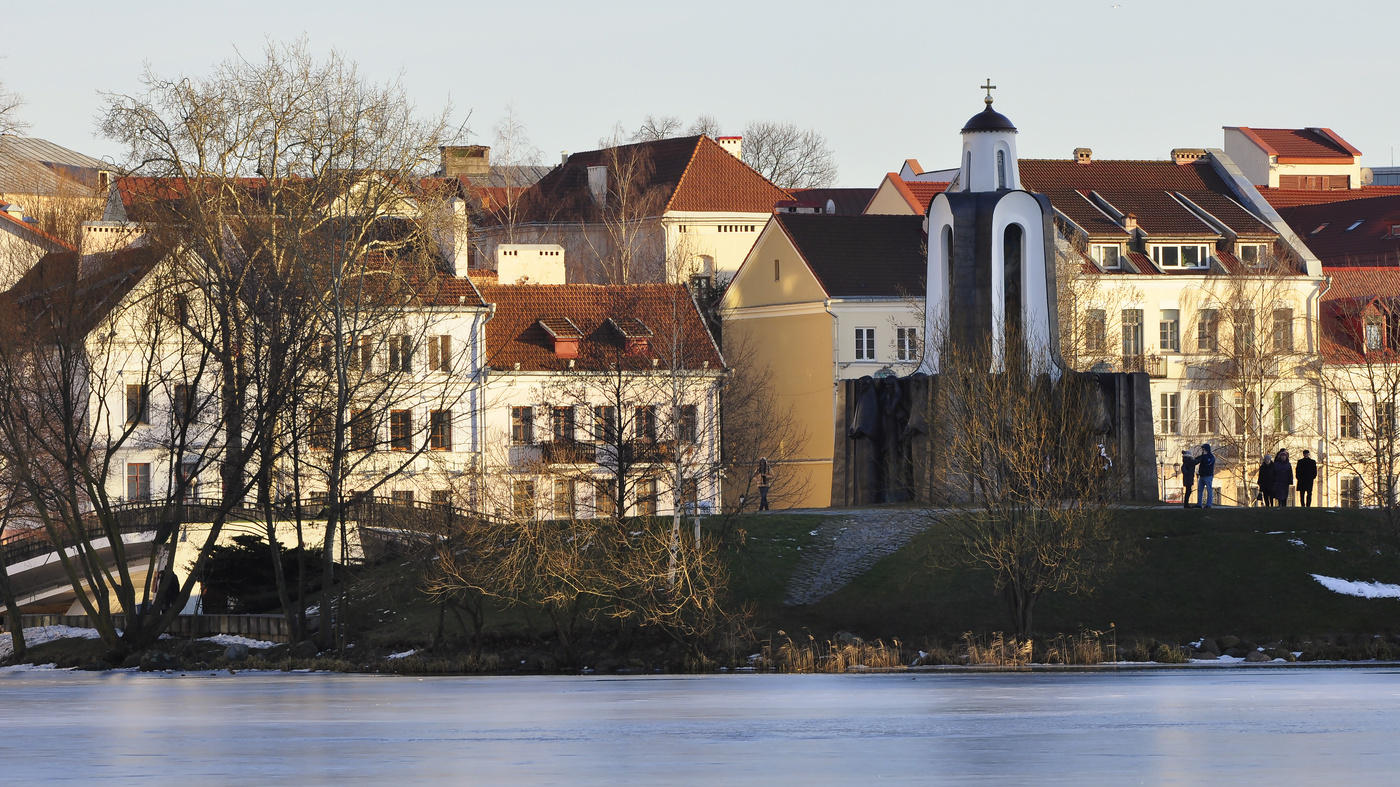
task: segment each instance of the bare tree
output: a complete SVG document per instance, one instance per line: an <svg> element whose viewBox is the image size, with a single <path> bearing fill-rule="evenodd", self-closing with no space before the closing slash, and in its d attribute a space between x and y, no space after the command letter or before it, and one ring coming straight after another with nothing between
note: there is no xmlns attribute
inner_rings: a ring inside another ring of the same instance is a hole
<svg viewBox="0 0 1400 787"><path fill-rule="evenodd" d="M744 129L742 155L744 161L769 180L781 188L792 189L829 187L836 182L837 164L825 137L814 129L802 129L792 123L768 122L750 122Z"/></svg>
<svg viewBox="0 0 1400 787"><path fill-rule="evenodd" d="M717 118L712 115L702 113L696 117L690 126L687 132L688 135L704 135L713 138L720 137L723 133L722 128Z"/></svg>
<svg viewBox="0 0 1400 787"><path fill-rule="evenodd" d="M631 136L629 141L636 142L643 142L660 140L679 136L681 131L684 127L683 121L675 115L655 116L647 114L642 124Z"/></svg>
<svg viewBox="0 0 1400 787"><path fill-rule="evenodd" d="M2 80L0 82L0 134L16 134L27 129L29 125L18 117L19 108L23 106L25 102L20 94L7 90Z"/></svg>

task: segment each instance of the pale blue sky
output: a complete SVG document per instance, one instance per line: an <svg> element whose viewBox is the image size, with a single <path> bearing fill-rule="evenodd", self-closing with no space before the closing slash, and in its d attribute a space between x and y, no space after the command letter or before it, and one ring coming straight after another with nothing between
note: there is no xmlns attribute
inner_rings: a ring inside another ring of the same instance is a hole
<svg viewBox="0 0 1400 787"><path fill-rule="evenodd" d="M99 90L133 91L145 60L161 75L199 75L236 49L255 54L268 36L284 41L305 34L314 49L340 48L376 80L402 76L419 107L436 110L450 99L483 142L509 102L550 164L561 150L588 150L617 122L634 129L646 114L715 115L731 134L753 119L789 120L825 132L840 164L840 186L872 186L909 156L932 168L956 165L961 124L981 107L979 84L989 76L997 86L997 107L1017 123L1022 157L1068 157L1075 146L1091 146L1098 158L1164 158L1172 147L1220 147L1222 125L1331 127L1363 152L1366 165L1388 166L1400 127L1393 83L1400 61L1393 39L1395 7L1379 0L1286 1L1228 0L1072 0L1029 2L658 2L506 3L338 0L242 0L205 11L199 3L47 0L9 7L0 39L0 78L29 101L22 113L34 134L96 156L119 154L117 147L93 135Z"/></svg>

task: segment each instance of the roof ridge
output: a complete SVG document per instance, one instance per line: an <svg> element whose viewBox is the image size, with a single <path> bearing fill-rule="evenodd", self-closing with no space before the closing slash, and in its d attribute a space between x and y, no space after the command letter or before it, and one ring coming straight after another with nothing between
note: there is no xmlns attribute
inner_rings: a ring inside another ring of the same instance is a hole
<svg viewBox="0 0 1400 787"><path fill-rule="evenodd" d="M680 193L685 182L686 178L699 155L699 151L702 146L703 142L707 137L702 134L692 148L690 157L677 180L674 188L669 196L662 212L665 213L670 212L678 194Z"/></svg>
<svg viewBox="0 0 1400 787"><path fill-rule="evenodd" d="M682 190L693 167L700 156L700 152L707 141L714 146L715 152L720 153L734 160L756 176L788 198L793 200L794 196L790 190L779 187L737 156L725 149L707 135L701 134L684 169L676 182L676 187L668 199L664 211L668 212L672 209L672 205Z"/></svg>

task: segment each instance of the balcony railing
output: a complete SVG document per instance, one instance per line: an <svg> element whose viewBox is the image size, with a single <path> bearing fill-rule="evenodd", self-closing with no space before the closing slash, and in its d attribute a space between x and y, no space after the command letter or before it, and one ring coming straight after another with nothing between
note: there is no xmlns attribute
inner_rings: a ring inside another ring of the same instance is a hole
<svg viewBox="0 0 1400 787"><path fill-rule="evenodd" d="M541 457L543 462L547 464L590 464L596 462L596 445L571 441L552 441L540 443Z"/></svg>
<svg viewBox="0 0 1400 787"><path fill-rule="evenodd" d="M1166 378L1168 364L1166 358L1155 356L1150 356L1145 358L1145 370L1151 378Z"/></svg>

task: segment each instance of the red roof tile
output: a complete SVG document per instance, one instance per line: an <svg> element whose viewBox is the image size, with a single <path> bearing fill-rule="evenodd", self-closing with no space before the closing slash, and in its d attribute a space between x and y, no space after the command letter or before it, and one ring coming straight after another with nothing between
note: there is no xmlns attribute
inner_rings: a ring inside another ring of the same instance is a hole
<svg viewBox="0 0 1400 787"><path fill-rule="evenodd" d="M553 339L541 324L542 319L568 318L582 333L575 369L603 369L616 362L634 360L637 369L650 369L653 356L667 368L674 353L683 368L721 370L723 361L687 289L681 285L482 285L482 295L497 307L496 314L486 325L488 365L503 372L518 371L553 371L567 368L568 361L555 355ZM650 348L645 356L625 356L626 340L614 320L635 328L637 322L650 331Z"/></svg>
<svg viewBox="0 0 1400 787"><path fill-rule="evenodd" d="M1326 267L1351 266L1400 265L1400 234L1394 231L1400 224L1400 195L1393 195L1294 207L1281 210L1280 214Z"/></svg>
<svg viewBox="0 0 1400 787"><path fill-rule="evenodd" d="M1357 325L1347 318L1359 316L1375 307L1375 301L1400 299L1400 267L1337 267L1328 269L1330 284L1323 298L1320 319L1321 352L1325 363L1349 365L1361 363L1365 360L1361 352L1361 336Z"/></svg>
<svg viewBox="0 0 1400 787"><path fill-rule="evenodd" d="M1234 128L1247 136L1269 154L1278 157L1279 163L1308 163L1300 160L1326 159L1351 161L1362 154L1329 129L1321 128L1287 129L1268 129L1244 127L1225 127Z"/></svg>
<svg viewBox="0 0 1400 787"><path fill-rule="evenodd" d="M1364 186L1358 189L1314 190L1258 187L1258 191L1277 210L1300 205L1309 205L1385 196L1400 195L1400 186Z"/></svg>

